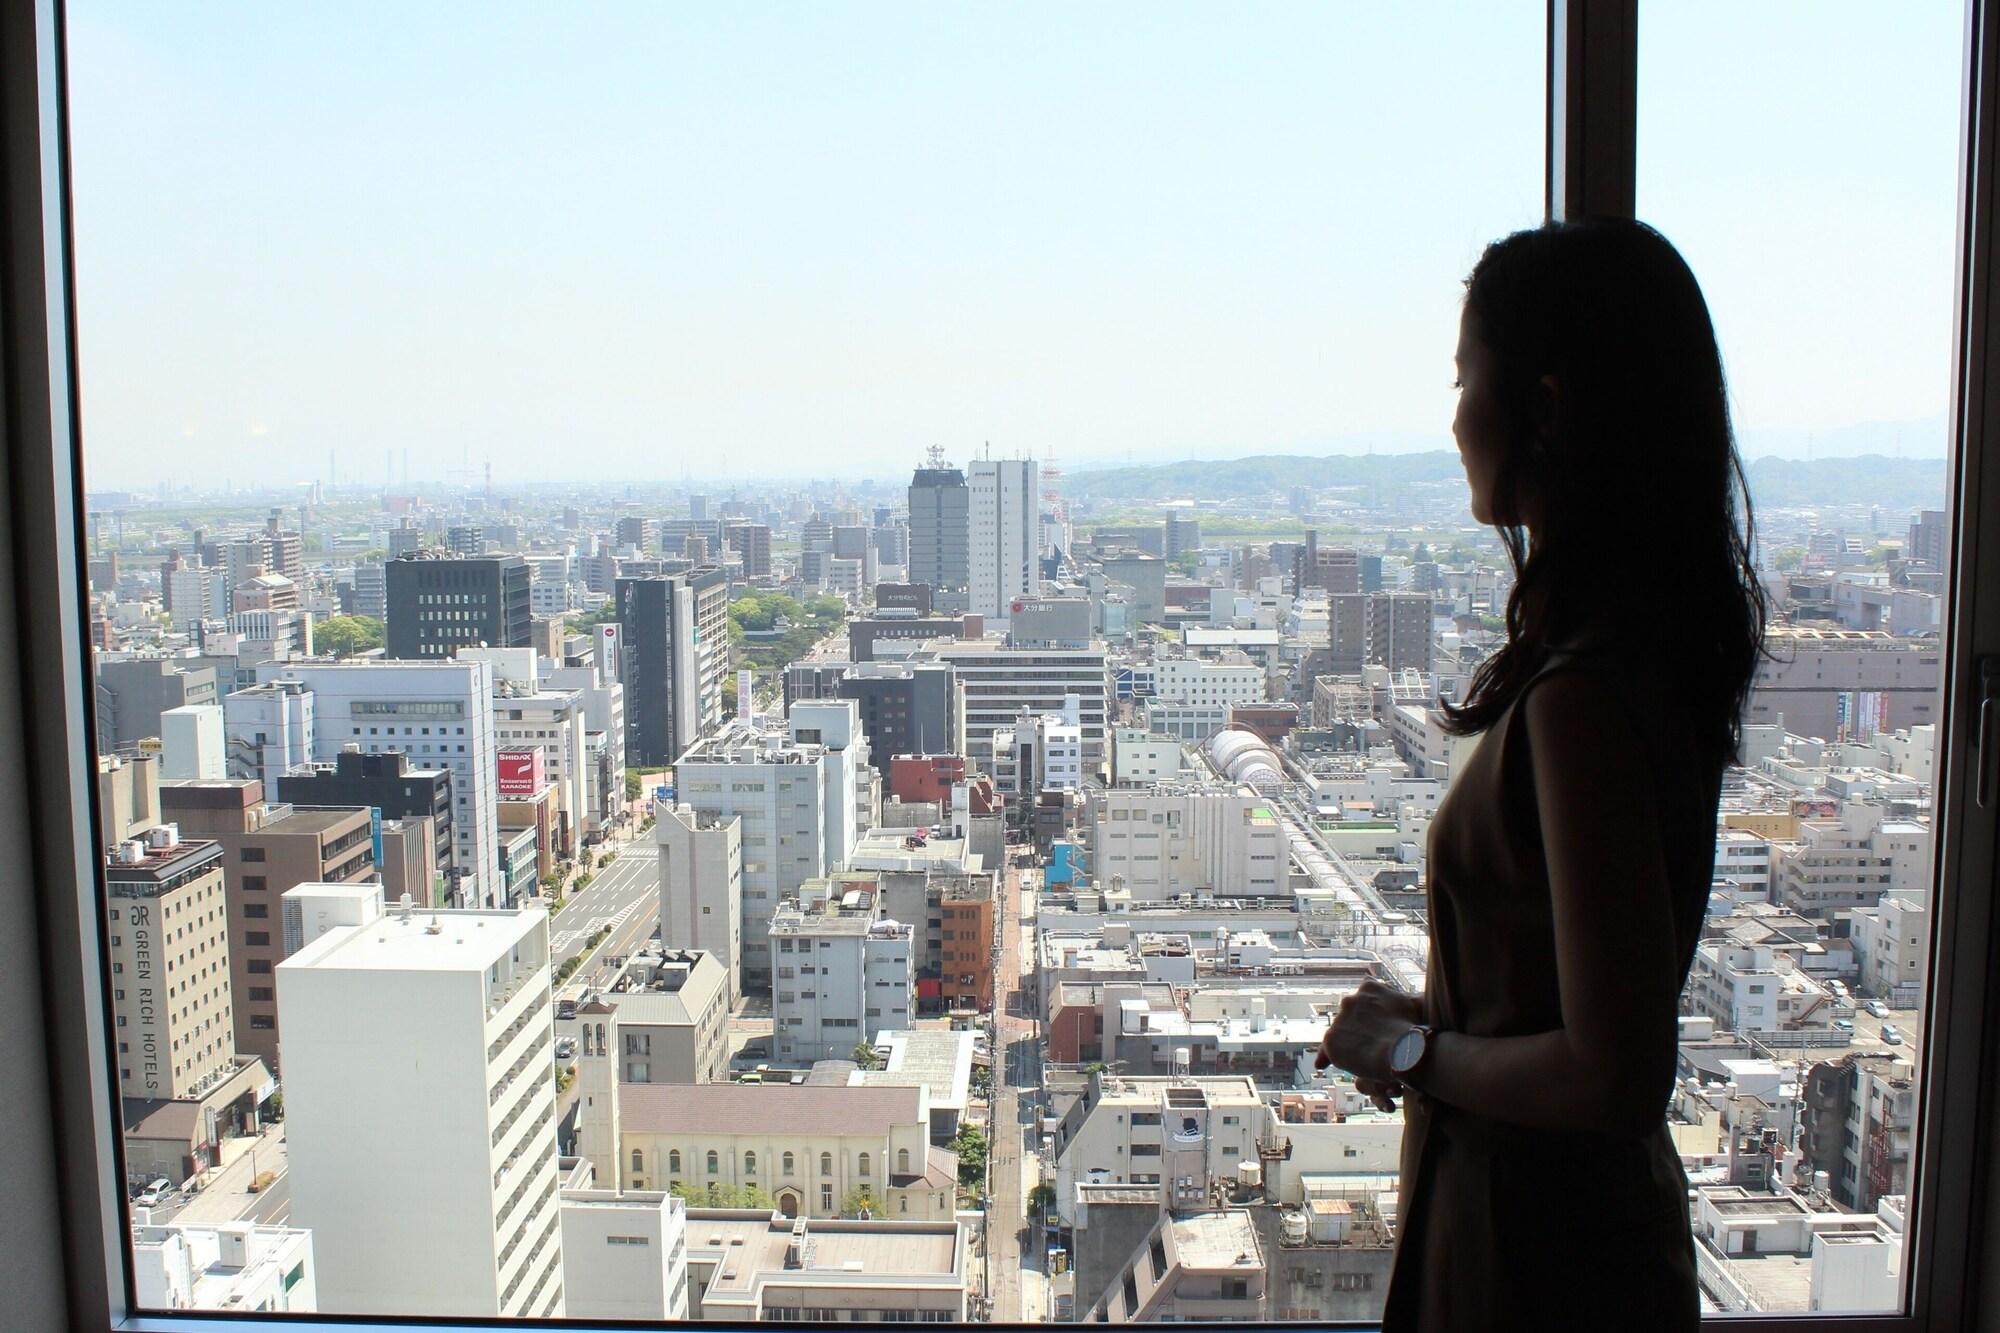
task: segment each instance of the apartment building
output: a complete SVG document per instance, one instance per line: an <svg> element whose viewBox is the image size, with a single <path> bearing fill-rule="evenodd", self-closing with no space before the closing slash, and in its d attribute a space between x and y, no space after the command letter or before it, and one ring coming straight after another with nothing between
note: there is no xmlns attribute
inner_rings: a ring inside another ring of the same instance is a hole
<svg viewBox="0 0 2000 1333"><path fill-rule="evenodd" d="M857 888L839 896L780 905L769 931L775 971L772 1010L774 1059L791 1068L826 1059L850 1059L857 1044L871 1043L882 1030L907 1028L914 1013L915 979L911 925L881 918L873 893ZM839 885L821 881L822 890Z"/></svg>
<svg viewBox="0 0 2000 1333"><path fill-rule="evenodd" d="M535 910L392 911L365 925L333 927L278 965L279 1010L286 1039L287 1129L294 1222L315 1235L322 1309L341 1313L559 1318L564 1313L557 1193L556 1099L548 914ZM421 1202L421 1206L383 1207L394 1198ZM397 1113L410 1105L425 1109L418 1117Z"/></svg>
<svg viewBox="0 0 2000 1333"><path fill-rule="evenodd" d="M1851 933L1859 967L1858 985L1864 994L1884 999L1895 1008L1916 1007L1924 993L1928 977L1930 929L1930 912L1927 899L1892 894L1881 898L1875 907L1856 909L1850 913Z"/></svg>
<svg viewBox="0 0 2000 1333"><path fill-rule="evenodd" d="M1780 902L1795 911L1818 920L1830 920L1836 910L1875 906L1887 892L1928 897L1929 826L1912 820L1890 818L1882 807L1858 801L1843 802L1838 819L1799 819L1797 843L1779 846L1774 869Z"/></svg>
<svg viewBox="0 0 2000 1333"><path fill-rule="evenodd" d="M312 693L297 682L273 682L231 692L223 698L226 776L259 782L265 799L280 800L275 780L311 760L315 730Z"/></svg>
<svg viewBox="0 0 2000 1333"><path fill-rule="evenodd" d="M687 1206L683 1200L663 1191L627 1191L593 1188L594 1175L587 1160L576 1165L559 1196L566 1317L575 1320L679 1321L688 1318L688 1283Z"/></svg>
<svg viewBox="0 0 2000 1333"><path fill-rule="evenodd" d="M991 774L996 792L1008 799L1009 808L1024 817L1038 794L1046 790L1080 790L1085 784L1082 728L1075 713L1030 715L1024 711L1008 724L994 729L991 740Z"/></svg>
<svg viewBox="0 0 2000 1333"><path fill-rule="evenodd" d="M1835 996L1825 983L1810 975L1801 965L1802 946L1739 945L1724 937L1703 940L1697 947L1685 999L1695 1013L1711 1018L1720 1026L1734 1032L1787 1031L1830 1028L1838 1014Z"/></svg>

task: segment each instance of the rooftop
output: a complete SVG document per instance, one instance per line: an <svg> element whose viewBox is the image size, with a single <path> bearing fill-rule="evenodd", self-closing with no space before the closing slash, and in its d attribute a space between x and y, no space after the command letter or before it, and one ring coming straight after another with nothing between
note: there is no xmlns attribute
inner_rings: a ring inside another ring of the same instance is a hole
<svg viewBox="0 0 2000 1333"><path fill-rule="evenodd" d="M877 1035L877 1043L887 1042L891 1048L885 1069L869 1071L856 1070L848 1081L856 1087L927 1087L929 1105L934 1109L963 1109L969 1104L972 1065L977 1032L923 1029L902 1031L885 1031Z"/></svg>
<svg viewBox="0 0 2000 1333"><path fill-rule="evenodd" d="M818 1274L857 1284L957 1283L963 1281L961 1233L957 1223L829 1220L809 1222L805 1230L807 1244L803 1260L793 1251L794 1222L771 1212L696 1208L689 1210L686 1230L689 1264L715 1266L706 1297L748 1294L759 1280L794 1280Z"/></svg>
<svg viewBox="0 0 2000 1333"><path fill-rule="evenodd" d="M547 913L543 910L433 909L403 913L394 909L367 926L333 928L278 965L286 969L387 970L484 973L489 966L538 929L546 931Z"/></svg>
<svg viewBox="0 0 2000 1333"><path fill-rule="evenodd" d="M884 1137L896 1126L925 1124L924 1091L915 1087L873 1087L772 1084L623 1084L618 1087L621 1122L625 1132L695 1135L729 1135L750 1132L773 1136L835 1133L859 1137Z"/></svg>
<svg viewBox="0 0 2000 1333"><path fill-rule="evenodd" d="M1248 1211L1230 1210L1176 1216L1171 1222L1177 1258L1183 1269L1204 1271L1257 1269L1264 1266L1254 1227Z"/></svg>

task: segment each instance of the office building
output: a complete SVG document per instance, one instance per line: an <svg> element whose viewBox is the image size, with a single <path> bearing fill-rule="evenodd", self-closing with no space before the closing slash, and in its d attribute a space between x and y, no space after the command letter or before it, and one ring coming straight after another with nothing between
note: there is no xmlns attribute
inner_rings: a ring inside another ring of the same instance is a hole
<svg viewBox="0 0 2000 1333"><path fill-rule="evenodd" d="M898 754L963 753L962 696L953 668L945 662L876 662L843 664L835 688L839 696L856 702L874 768L886 778L891 757Z"/></svg>
<svg viewBox="0 0 2000 1333"><path fill-rule="evenodd" d="M1289 893L1289 851L1284 828L1271 805L1249 788L1188 783L1174 787L1112 790L1092 794L1088 804L1094 880L1123 886L1135 901L1153 901L1200 893L1231 897L1280 897Z"/></svg>
<svg viewBox="0 0 2000 1333"><path fill-rule="evenodd" d="M657 810L655 834L659 863L659 928L662 945L669 949L701 952L719 961L725 972L729 1004L743 993L743 871L742 820L733 815L707 814L690 805L676 805Z"/></svg>
<svg viewBox="0 0 2000 1333"><path fill-rule="evenodd" d="M722 720L722 690L728 662L727 608L729 587L723 570L710 566L684 573L642 578L618 578L615 591L618 622L624 634L618 678L626 686L627 762L637 765L670 765Z"/></svg>
<svg viewBox="0 0 2000 1333"><path fill-rule="evenodd" d="M785 734L761 730L739 720L730 722L685 754L676 769L678 801L710 820L737 818L741 821L742 888L741 969L745 992L768 995L771 980L770 921L780 901L795 896L801 882L826 875L835 864L828 859L827 788L829 777L825 746L796 743Z"/></svg>
<svg viewBox="0 0 2000 1333"><path fill-rule="evenodd" d="M968 513L967 544L969 611L1004 622L1015 599L1034 595L1040 588L1039 492L1036 463L1032 460L984 460L974 460L967 470Z"/></svg>
<svg viewBox="0 0 2000 1333"><path fill-rule="evenodd" d="M527 647L531 628L530 573L526 561L517 555L448 558L434 551L420 551L386 563L387 610L386 653L389 658L412 661L447 659L464 647Z"/></svg>
<svg viewBox="0 0 2000 1333"><path fill-rule="evenodd" d="M970 493L964 473L960 469L935 465L917 469L909 489L908 580L928 586L934 592L967 590L969 580Z"/></svg>
<svg viewBox="0 0 2000 1333"><path fill-rule="evenodd" d="M1765 655L1758 659L1743 717L1745 726L1782 723L1788 733L1828 740L1865 740L1886 732L1940 722L1942 657L1939 640L1899 639L1883 632L1774 626L1766 630Z"/></svg>
<svg viewBox="0 0 2000 1333"><path fill-rule="evenodd" d="M271 682L232 692L223 699L226 777L260 782L266 799L278 801L277 778L311 761L315 731L312 693L298 682Z"/></svg>
<svg viewBox="0 0 2000 1333"><path fill-rule="evenodd" d="M278 965L279 1006L286 1040L287 1125L293 1221L314 1234L321 1308L332 1313L559 1318L563 1313L548 913L534 910L392 911L364 926L336 926Z"/></svg>
<svg viewBox="0 0 2000 1333"><path fill-rule="evenodd" d="M770 529L766 524L735 522L725 527L725 540L729 549L738 553L742 558L743 576L746 580L767 579L771 576Z"/></svg>
<svg viewBox="0 0 2000 1333"><path fill-rule="evenodd" d="M1106 758L1106 722L1111 694L1104 644L1065 648L1014 648L995 638L951 641L935 639L920 652L923 658L951 664L964 691L964 727L966 743L972 750L990 752L993 731L1010 723L1025 708L1032 714L1063 713L1066 697L1077 696L1086 772L1096 772Z"/></svg>
<svg viewBox="0 0 2000 1333"><path fill-rule="evenodd" d="M1369 596L1368 658L1370 663L1385 666L1392 672L1411 670L1429 673L1433 666L1433 601L1428 593L1376 593Z"/></svg>
<svg viewBox="0 0 2000 1333"><path fill-rule="evenodd" d="M93 653L98 748L101 754L127 748L161 734L161 715L173 707L213 705L221 701L215 668L169 658L143 658L112 660Z"/></svg>
<svg viewBox="0 0 2000 1333"><path fill-rule="evenodd" d="M161 775L163 779L221 779L225 772L223 708L213 703L168 709L161 714Z"/></svg>
<svg viewBox="0 0 2000 1333"><path fill-rule="evenodd" d="M345 748L329 762L316 762L278 777L275 800L297 806L369 806L379 811L384 825L422 820L428 841L427 862L433 878L447 878L455 856L453 781L451 769L417 768L403 752L365 753L356 748ZM422 902L428 899L428 893L412 893ZM390 902L400 897L400 889L388 896Z"/></svg>
<svg viewBox="0 0 2000 1333"><path fill-rule="evenodd" d="M500 892L496 746L494 736L492 666L484 661L267 664L258 668L258 680L294 680L314 692L314 761L341 763L342 752L352 745L365 755L405 754L416 768L447 770L451 775L449 831L453 839L452 902L472 904L497 899ZM307 797L286 795L287 783L280 779L281 795L292 801Z"/></svg>

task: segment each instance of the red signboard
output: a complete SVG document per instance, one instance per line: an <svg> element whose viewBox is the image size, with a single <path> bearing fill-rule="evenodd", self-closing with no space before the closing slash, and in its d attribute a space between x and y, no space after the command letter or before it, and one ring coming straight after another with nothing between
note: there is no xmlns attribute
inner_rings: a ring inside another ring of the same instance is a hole
<svg viewBox="0 0 2000 1333"><path fill-rule="evenodd" d="M529 796L540 790L545 784L543 769L543 753L539 748L499 749L496 758L498 789L500 796Z"/></svg>

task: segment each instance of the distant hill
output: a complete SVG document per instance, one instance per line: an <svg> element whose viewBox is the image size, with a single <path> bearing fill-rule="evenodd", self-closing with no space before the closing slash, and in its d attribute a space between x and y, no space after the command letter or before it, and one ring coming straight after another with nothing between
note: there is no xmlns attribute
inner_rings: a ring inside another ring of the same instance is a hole
<svg viewBox="0 0 2000 1333"><path fill-rule="evenodd" d="M1436 450L1417 453L1325 456L1263 455L1231 460L1189 460L1150 465L1072 471L1063 479L1063 492L1073 499L1097 501L1270 500L1287 495L1293 486L1372 488L1385 501L1406 487L1463 480L1463 469L1455 451ZM1805 507L1868 502L1896 510L1943 507L1945 491L1945 461L1939 458L1896 458L1868 455L1807 461L1765 456L1747 465L1754 503L1762 507Z"/></svg>

